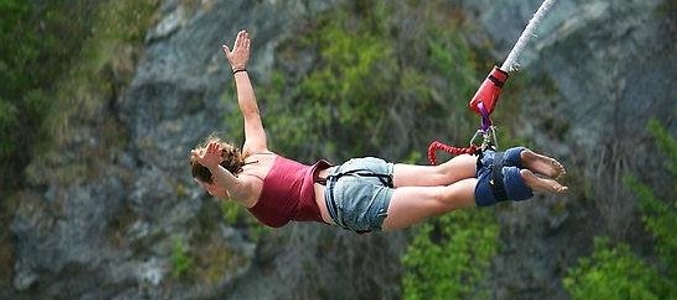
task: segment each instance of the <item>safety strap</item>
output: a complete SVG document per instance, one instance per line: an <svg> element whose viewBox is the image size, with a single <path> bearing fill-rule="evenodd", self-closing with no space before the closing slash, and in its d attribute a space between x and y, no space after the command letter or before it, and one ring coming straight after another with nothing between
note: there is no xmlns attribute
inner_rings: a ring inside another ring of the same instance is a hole
<svg viewBox="0 0 677 300"><path fill-rule="evenodd" d="M504 152L496 152L494 158L492 166L492 170L490 184L492 191L494 195L498 201L504 201L508 200L507 192L506 192L504 184L504 178L502 170L504 163Z"/></svg>
<svg viewBox="0 0 677 300"><path fill-rule="evenodd" d="M394 186L391 175L376 173L367 169L355 169L357 170L352 170L345 172L341 172L334 175L330 175L325 178L319 177L315 178L315 182L322 185L326 185L328 181L335 181L344 176L350 176L367 177L378 178L381 182L381 183L390 188L393 188Z"/></svg>

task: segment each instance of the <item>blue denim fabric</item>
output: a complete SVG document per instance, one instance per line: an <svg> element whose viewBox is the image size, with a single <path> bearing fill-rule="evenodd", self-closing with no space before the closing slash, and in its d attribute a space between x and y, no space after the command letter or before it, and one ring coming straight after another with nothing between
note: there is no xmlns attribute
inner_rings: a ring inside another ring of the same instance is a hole
<svg viewBox="0 0 677 300"><path fill-rule="evenodd" d="M369 231L380 230L383 222L387 215L387 210L394 191L392 184L393 164L378 158L366 157L352 159L340 165L330 168L325 191L325 198L330 216L338 226L360 233Z"/></svg>

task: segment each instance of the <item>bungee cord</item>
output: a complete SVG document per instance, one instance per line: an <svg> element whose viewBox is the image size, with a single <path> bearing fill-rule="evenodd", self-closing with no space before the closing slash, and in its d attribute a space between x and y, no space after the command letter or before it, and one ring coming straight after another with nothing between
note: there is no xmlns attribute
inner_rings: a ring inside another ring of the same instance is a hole
<svg viewBox="0 0 677 300"><path fill-rule="evenodd" d="M518 70L519 66L517 60L525 48L526 45L530 38L535 37L535 30L556 1L557 0L545 0L541 5L529 22L507 57L500 69L509 73Z"/></svg>

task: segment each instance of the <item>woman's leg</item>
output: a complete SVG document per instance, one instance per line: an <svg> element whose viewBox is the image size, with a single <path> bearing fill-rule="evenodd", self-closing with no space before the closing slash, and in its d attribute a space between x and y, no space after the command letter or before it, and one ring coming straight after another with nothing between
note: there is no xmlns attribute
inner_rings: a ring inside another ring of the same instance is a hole
<svg viewBox="0 0 677 300"><path fill-rule="evenodd" d="M403 229L420 222L430 217L437 216L458 209L475 207L474 189L478 180L474 178L460 180L448 186L434 186L428 187L416 186L412 186L397 188L392 196L388 210L388 216L386 217L382 226L383 230L392 230Z"/></svg>
<svg viewBox="0 0 677 300"><path fill-rule="evenodd" d="M456 156L442 164L434 166L403 164L394 164L393 181L395 187L416 186L445 186L456 182L463 179L472 178L476 177L477 156L464 154ZM540 174L558 180L566 174L566 170L557 160L532 151L528 149L520 152L520 158L523 168L529 169L534 173Z"/></svg>
<svg viewBox="0 0 677 300"><path fill-rule="evenodd" d="M432 217L447 213L457 209L471 208L476 207L475 196L475 188L478 181L475 177L461 180L447 186L433 186L429 187L413 186L397 188L392 197L388 209L388 214L382 226L383 230L393 230L404 229ZM526 184L533 190L554 193L565 193L568 188L563 186L553 179L537 177L534 173L523 168L520 173Z"/></svg>
<svg viewBox="0 0 677 300"><path fill-rule="evenodd" d="M418 186L446 186L463 179L472 178L476 176L476 172L477 156L464 154L456 156L443 164L432 166L404 164L395 164L393 172L393 182L395 187Z"/></svg>

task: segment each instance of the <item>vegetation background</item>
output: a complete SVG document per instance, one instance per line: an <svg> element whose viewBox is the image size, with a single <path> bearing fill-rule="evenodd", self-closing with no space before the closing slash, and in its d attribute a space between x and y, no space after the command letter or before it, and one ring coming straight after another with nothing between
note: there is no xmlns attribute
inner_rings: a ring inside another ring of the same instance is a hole
<svg viewBox="0 0 677 300"><path fill-rule="evenodd" d="M572 193L561 199L541 195L528 204L505 203L494 208L450 213L399 233L356 237L331 229L311 229L303 224L276 231L260 227L241 208L212 202L183 176L170 171L183 168L150 163L155 157L143 153L164 150L157 160L182 161L182 154L215 128L178 127L174 130L190 137L172 140L183 145L150 146L153 139L143 135L130 111L174 110L148 126L165 126L165 119L182 119L181 113L199 115L215 102L218 128L241 133L241 124L227 70L207 74L207 80L226 82L221 91L188 98L168 85L137 99L139 68L159 38L153 36L173 7L197 16L225 8L246 11L265 2L125 0L111 1L45 1L0 0L0 215L0 299L169 298L174 299L223 298L318 299L525 299L533 298L592 299L677 299L677 254L675 191L677 184L677 135L675 131L675 106L658 105L657 113L632 120L641 133L633 137L619 129L610 140L628 138L630 146L597 140L608 157L556 147L574 141L575 122L555 113L570 104L564 85L545 75L546 67L529 67L511 78L495 114L501 145L522 144L565 156ZM475 132L477 120L465 107L481 81L504 50L480 27L463 1L329 1L274 40L271 61L264 66L264 55L253 56L251 71L273 148L308 163L323 157L338 162L354 156L375 155L398 161L426 164L425 147L433 139L463 144ZM89 258L72 237L60 237L56 228L66 226L89 242L102 237L84 229L97 223L79 222L78 210L70 208L78 187L105 185L104 177L120 178L120 193L110 197L95 191L81 199L83 206L117 199L119 205L106 208L101 246L86 248L107 258ZM163 204L138 191L137 182L156 183L140 180L150 167L169 177ZM657 1L652 13L675 36L677 1ZM529 248L531 240L548 250L549 235L573 242L529 267L529 259L543 254ZM183 211L187 216L149 222L152 234L138 234L146 209L163 212ZM164 93L191 99L183 111L161 104ZM546 260L547 280L509 263L514 257L525 270L539 269ZM542 51L549 55L586 35L574 36ZM132 266L145 266L158 259L157 273L141 273ZM549 227L544 235L523 236L531 226ZM513 215L547 215L533 225ZM601 174L589 174L583 164L594 160ZM269 285L270 292L254 291L257 278ZM630 203L630 212L605 203ZM647 159L648 170L627 159ZM598 199L604 187L617 192ZM677 97L672 87L666 88L672 103ZM128 263L123 272L108 265ZM205 203L187 209L181 202ZM230 38L236 32L225 30L218 35ZM262 43L253 50L269 53ZM255 45L265 37L254 34ZM599 104L609 99L587 99ZM135 162L124 162L129 152ZM674 51L666 61L675 62Z"/></svg>

